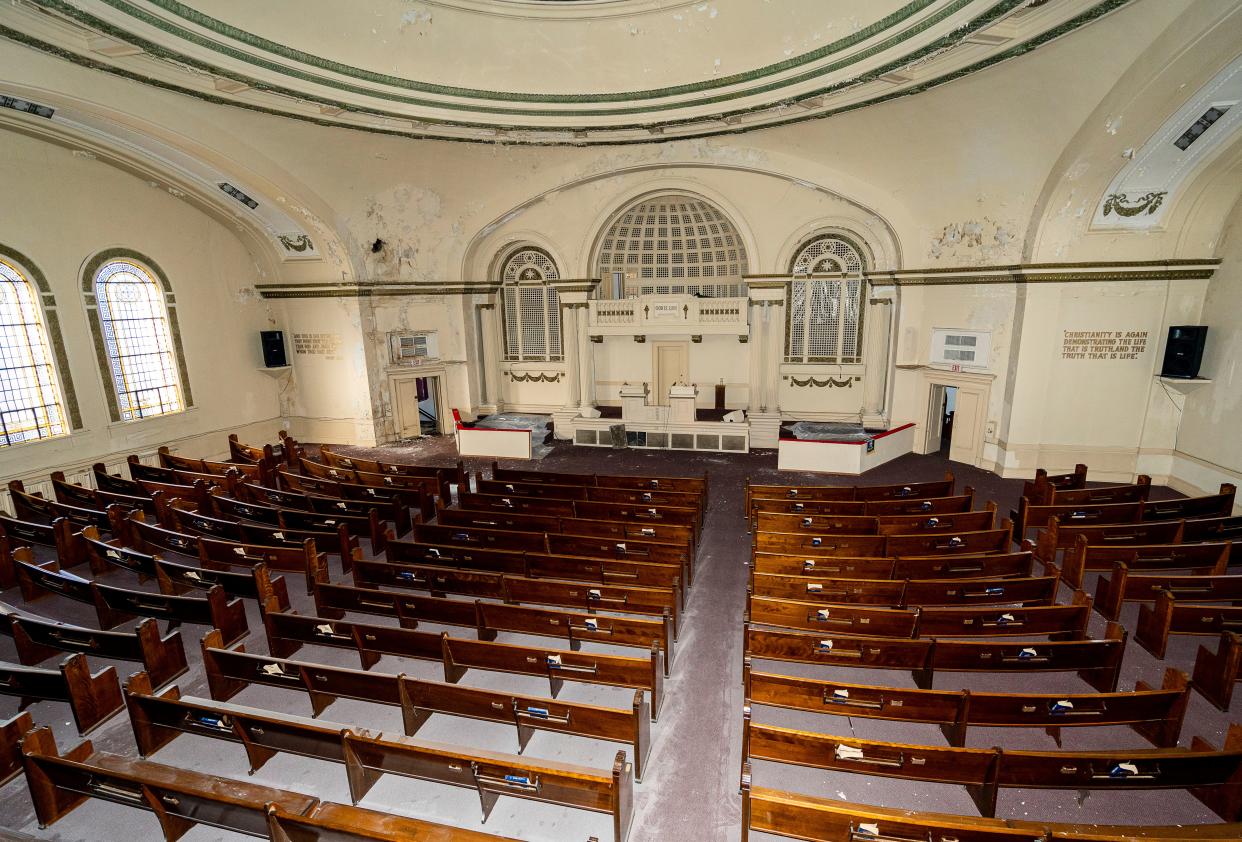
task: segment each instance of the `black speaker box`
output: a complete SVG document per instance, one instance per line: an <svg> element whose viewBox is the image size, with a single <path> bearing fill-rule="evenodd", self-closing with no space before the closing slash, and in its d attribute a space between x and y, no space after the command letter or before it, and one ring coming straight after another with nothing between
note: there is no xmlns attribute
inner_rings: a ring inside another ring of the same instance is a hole
<svg viewBox="0 0 1242 842"><path fill-rule="evenodd" d="M260 332L262 350L265 367L270 368L285 367L287 363L283 332L278 330Z"/></svg>
<svg viewBox="0 0 1242 842"><path fill-rule="evenodd" d="M1161 376L1171 378L1192 379L1198 376L1203 354L1208 328L1204 326L1170 326L1166 345Z"/></svg>

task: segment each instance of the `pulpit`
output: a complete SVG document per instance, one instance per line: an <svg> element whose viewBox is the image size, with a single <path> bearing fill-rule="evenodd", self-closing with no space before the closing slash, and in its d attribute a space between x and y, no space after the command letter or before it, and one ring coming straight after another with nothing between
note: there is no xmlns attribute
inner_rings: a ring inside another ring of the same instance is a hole
<svg viewBox="0 0 1242 842"><path fill-rule="evenodd" d="M646 402L647 398L647 386L643 384L632 385L626 384L620 388L619 393L622 404L622 419L628 421L643 421L648 419L649 413Z"/></svg>
<svg viewBox="0 0 1242 842"><path fill-rule="evenodd" d="M669 419L670 423L692 424L696 419L696 412L695 408L697 393L697 387L693 385L678 384L670 387L668 398L669 402Z"/></svg>

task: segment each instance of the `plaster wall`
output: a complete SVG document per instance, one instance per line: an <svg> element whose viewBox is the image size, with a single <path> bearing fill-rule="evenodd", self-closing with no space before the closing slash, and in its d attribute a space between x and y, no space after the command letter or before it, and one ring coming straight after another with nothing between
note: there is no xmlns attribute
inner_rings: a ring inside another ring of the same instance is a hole
<svg viewBox="0 0 1242 842"><path fill-rule="evenodd" d="M268 306L253 291L259 267L235 233L173 196L101 162L17 133L0 130L0 181L5 185L0 242L24 255L45 275L55 297L69 367L84 426L67 437L0 448L0 479L46 475L48 471L147 452L165 443L189 455L207 457L227 454L227 434L235 431L252 440L272 440L281 424L277 383L257 369L263 367L257 331L269 327ZM111 422L104 392L112 386L102 380L84 308L81 273L87 261L101 250L120 247L146 256L164 270L174 294L194 405L183 413L133 422Z"/></svg>

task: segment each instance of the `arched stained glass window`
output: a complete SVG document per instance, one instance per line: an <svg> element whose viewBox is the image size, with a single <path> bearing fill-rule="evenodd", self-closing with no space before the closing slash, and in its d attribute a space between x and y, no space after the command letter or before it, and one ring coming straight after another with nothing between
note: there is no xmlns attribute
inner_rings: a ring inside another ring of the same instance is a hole
<svg viewBox="0 0 1242 842"><path fill-rule="evenodd" d="M60 385L37 292L33 285L14 264L0 258L0 446L64 435L69 432Z"/></svg>
<svg viewBox="0 0 1242 842"><path fill-rule="evenodd" d="M113 259L105 262L94 274L94 289L100 334L116 401L119 420L128 421L180 412L184 406L179 363L163 289L146 269L131 260Z"/></svg>
<svg viewBox="0 0 1242 842"><path fill-rule="evenodd" d="M807 242L797 251L789 269L793 277L788 308L786 361L805 363L855 363L861 360L862 301L865 283L862 274L866 266L861 251L846 238L835 235L821 235ZM845 275L841 278L814 278L816 274Z"/></svg>
<svg viewBox="0 0 1242 842"><path fill-rule="evenodd" d="M501 272L505 347L505 359L514 361L529 360L547 361L562 359L561 322L559 297L554 287L548 286L548 282L559 280L559 272L552 258L540 249L529 247L516 251L506 259Z"/></svg>

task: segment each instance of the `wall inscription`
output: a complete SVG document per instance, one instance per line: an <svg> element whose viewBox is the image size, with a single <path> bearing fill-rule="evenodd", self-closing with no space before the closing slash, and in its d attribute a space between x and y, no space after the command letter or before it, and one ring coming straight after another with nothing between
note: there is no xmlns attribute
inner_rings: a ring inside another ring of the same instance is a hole
<svg viewBox="0 0 1242 842"><path fill-rule="evenodd" d="M1136 360L1147 349L1148 331L1063 331L1062 359L1071 360Z"/></svg>
<svg viewBox="0 0 1242 842"><path fill-rule="evenodd" d="M337 360L341 359L339 352L341 345L341 335L337 333L294 333L292 336L294 353L298 355L318 355Z"/></svg>

